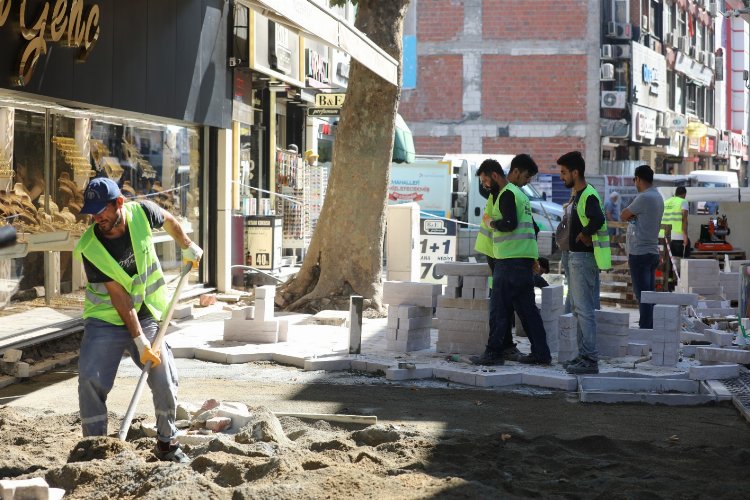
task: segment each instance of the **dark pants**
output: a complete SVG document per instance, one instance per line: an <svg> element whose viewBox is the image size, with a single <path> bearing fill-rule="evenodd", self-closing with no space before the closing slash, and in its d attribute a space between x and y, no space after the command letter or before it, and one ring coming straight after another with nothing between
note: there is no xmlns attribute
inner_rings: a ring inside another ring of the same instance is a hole
<svg viewBox="0 0 750 500"><path fill-rule="evenodd" d="M659 254L653 254L633 255L631 254L628 259L634 293L639 303L640 318L639 319L639 327L642 329L649 329L653 328L653 304L644 304L640 302L641 294L644 291L653 291L655 288L655 273L659 263Z"/></svg>
<svg viewBox="0 0 750 500"><path fill-rule="evenodd" d="M513 337L512 328L516 325L514 324L515 316L514 316L512 321L508 324L507 329L503 338L503 350L507 350L515 348L515 344L513 341ZM490 268L492 274L494 275L495 262L498 260L488 256L487 261ZM492 295L492 289L490 289L489 294L491 299Z"/></svg>
<svg viewBox="0 0 750 500"><path fill-rule="evenodd" d="M686 246L684 240L671 240L669 244L671 253L673 257L678 258L689 258L691 251L689 240Z"/></svg>
<svg viewBox="0 0 750 500"><path fill-rule="evenodd" d="M514 310L518 315L531 343L531 355L542 361L549 361L551 357L546 338L546 334L539 311L535 303L533 273L532 269L533 261L529 259L502 259L494 261L493 286L490 302L490 310L489 321L490 331L487 349L501 354L506 347L507 336L513 317Z"/></svg>

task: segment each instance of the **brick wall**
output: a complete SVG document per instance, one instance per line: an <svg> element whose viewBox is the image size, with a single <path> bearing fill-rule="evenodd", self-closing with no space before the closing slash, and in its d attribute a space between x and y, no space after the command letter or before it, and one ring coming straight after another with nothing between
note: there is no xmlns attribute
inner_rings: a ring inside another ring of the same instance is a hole
<svg viewBox="0 0 750 500"><path fill-rule="evenodd" d="M399 107L399 111L406 121L443 120L456 120L461 118L463 102L463 59L461 55L442 55L438 56L419 56L418 63L417 90L403 90Z"/></svg>
<svg viewBox="0 0 750 500"><path fill-rule="evenodd" d="M484 119L515 122L536 121L547 121L580 122L586 120L586 79L587 63L585 55L541 55L537 56L483 55L482 60L483 71L482 80L482 113Z"/></svg>
<svg viewBox="0 0 750 500"><path fill-rule="evenodd" d="M580 38L586 29L587 0L484 0L482 5L483 29L483 39L489 39L518 40L523 39L540 39L563 40Z"/></svg>
<svg viewBox="0 0 750 500"><path fill-rule="evenodd" d="M489 137L483 139L483 152L489 154L512 154L527 153L531 155L543 173L560 173L555 161L562 155L570 151L578 150L585 154L584 137L551 137L545 138L513 137Z"/></svg>
<svg viewBox="0 0 750 500"><path fill-rule="evenodd" d="M463 2L458 0L419 0L417 7L417 28L420 42L437 42L457 39L463 31L464 20L464 15Z"/></svg>
<svg viewBox="0 0 750 500"><path fill-rule="evenodd" d="M462 141L460 136L446 136L442 137L422 136L414 136L415 150L419 155L442 155L448 153L460 153Z"/></svg>

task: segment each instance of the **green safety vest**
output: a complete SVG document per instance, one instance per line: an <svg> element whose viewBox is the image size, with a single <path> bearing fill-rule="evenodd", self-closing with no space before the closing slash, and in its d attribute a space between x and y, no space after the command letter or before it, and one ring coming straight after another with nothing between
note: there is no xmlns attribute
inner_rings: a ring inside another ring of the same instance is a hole
<svg viewBox="0 0 750 500"><path fill-rule="evenodd" d="M683 222L682 205L686 200L683 198L674 196L664 201L664 210L661 224L670 225L672 234L679 233L680 235L683 231L682 220ZM663 228L661 229L659 234L660 238L665 236Z"/></svg>
<svg viewBox="0 0 750 500"><path fill-rule="evenodd" d="M538 259L538 250L534 228L531 207L528 197L516 186L509 182L500 193L498 200L506 190L510 190L514 195L518 225L512 232L506 232L494 230L493 235L493 256L497 259L526 258ZM497 202L493 207L492 219L497 220L503 218Z"/></svg>
<svg viewBox="0 0 750 500"><path fill-rule="evenodd" d="M94 225L90 226L84 233L74 249L74 256L79 259L83 255L98 269L123 287L132 298L134 310L139 311L144 304L158 322L168 307L167 289L159 261L153 243L150 224L144 211L138 202L130 202L123 206L136 261L137 275L130 277L105 248L94 233ZM83 318L96 318L118 326L125 324L113 305L104 283L89 283L86 288Z"/></svg>
<svg viewBox="0 0 750 500"><path fill-rule="evenodd" d="M493 245L492 238L494 230L484 223L484 219L482 219L476 240L474 249L479 253L491 257L493 256ZM495 200L492 194L490 194L485 205L484 214L492 214L493 206L497 200Z"/></svg>
<svg viewBox="0 0 750 500"><path fill-rule="evenodd" d="M607 224L605 216L604 223L592 237L594 255L597 266L600 270L612 269L612 264L610 242ZM604 211L602 200L595 188L588 183L582 194L577 207L577 213L583 227L589 226L589 219L585 214L585 209L589 196L594 196L598 201L603 215Z"/></svg>

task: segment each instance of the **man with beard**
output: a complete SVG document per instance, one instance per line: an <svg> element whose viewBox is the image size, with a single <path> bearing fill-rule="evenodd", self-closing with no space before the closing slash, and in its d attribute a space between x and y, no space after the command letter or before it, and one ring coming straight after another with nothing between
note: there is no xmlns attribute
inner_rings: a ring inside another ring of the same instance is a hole
<svg viewBox="0 0 750 500"><path fill-rule="evenodd" d="M476 173L484 190L488 195L483 216L475 245L475 250L486 256L490 271L490 289L492 288L495 259L493 253L493 236L496 232L490 227L492 211L496 210L500 192L508 183L507 179L500 163L493 159L487 159L481 163ZM521 354L512 339L512 324L508 323L503 339L503 359L508 360L516 360ZM490 329L492 329L493 321L490 321Z"/></svg>
<svg viewBox="0 0 750 500"><path fill-rule="evenodd" d="M507 178L508 182L500 192L499 198L490 215L488 225L493 231L493 255L495 259L492 292L490 300L490 330L487 347L482 355L471 360L476 365L500 365L504 363L503 356L505 335L515 311L518 315L531 343L531 354L517 358L520 363L546 365L550 364L551 358L542 321L534 297L534 273L538 268L538 251L535 228L529 199L521 190L538 171L538 166L528 154L519 154L512 160Z"/></svg>
<svg viewBox="0 0 750 500"><path fill-rule="evenodd" d="M598 303L599 271L611 268L611 256L608 232L602 202L598 193L585 179L585 162L580 152L574 151L563 155L556 161L560 168L560 177L566 187L574 191L570 215L569 249L567 255L567 263L569 290L573 313L577 320L577 336L579 355L571 361L563 364L567 372L573 374L589 374L598 373L598 355L596 345L596 333L597 329L595 311Z"/></svg>
<svg viewBox="0 0 750 500"><path fill-rule="evenodd" d="M175 440L177 374L172 354L165 342L160 352L153 350L151 344L158 331L158 322L168 307L167 289L152 238L152 229L164 228L182 250L183 260L197 265L203 252L187 235L178 222L170 213L150 201L126 202L118 186L109 178L95 178L90 181L84 193L84 204L80 213L93 215L94 223L84 233L74 251L75 256L82 259L88 280L84 308L84 330L79 359L79 406L84 436L107 436L107 396L113 385L120 360L126 350L141 369L147 361L153 362L147 380L152 391L157 423L157 441L154 453L160 460L182 463L189 461Z"/></svg>

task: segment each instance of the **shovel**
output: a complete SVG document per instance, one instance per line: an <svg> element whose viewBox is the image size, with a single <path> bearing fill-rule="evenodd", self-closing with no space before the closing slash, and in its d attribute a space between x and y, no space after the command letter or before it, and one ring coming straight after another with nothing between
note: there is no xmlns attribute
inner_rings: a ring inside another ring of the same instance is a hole
<svg viewBox="0 0 750 500"><path fill-rule="evenodd" d="M159 330L152 344L152 350L159 352L163 338L169 325L175 307L179 300L180 293L186 281L187 276L192 268L192 263L188 262L181 269L179 280L168 308L165 314L162 318L162 322ZM148 377L148 373L152 365L152 361L147 361L144 366L140 377L126 413L119 430L118 438L124 441L131 423L136 408Z"/></svg>

